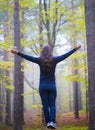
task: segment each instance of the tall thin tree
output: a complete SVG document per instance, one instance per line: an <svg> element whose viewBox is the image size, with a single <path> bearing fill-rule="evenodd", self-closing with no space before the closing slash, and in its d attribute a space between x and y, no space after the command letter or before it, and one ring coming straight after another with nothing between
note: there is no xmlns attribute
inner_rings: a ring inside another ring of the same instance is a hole
<svg viewBox="0 0 95 130"><path fill-rule="evenodd" d="M23 97L21 95L23 92L23 83L22 79L21 66L21 58L16 55L15 54L15 59L14 74L14 87L15 85L14 94L14 112L13 110L14 118L14 130L21 130L23 129L22 124L23 126ZM19 12L19 0L14 0L14 44L19 50L21 49L20 42L20 27Z"/></svg>
<svg viewBox="0 0 95 130"><path fill-rule="evenodd" d="M79 106L78 99L78 89L79 91L78 87L78 83L79 82L75 81L73 83L73 89L74 93L73 91L74 95L73 93L74 105L74 117L75 119L79 119L79 109L77 108L79 108L78 104ZM75 45L77 40L76 35L77 32L75 31L73 31L71 35L71 42L73 45L74 47ZM71 16L75 15L75 7L74 2L76 1L72 0L71 1L71 5L72 13L73 15ZM77 69L73 69L72 73L73 71L73 75L77 75L78 74L78 70ZM73 63L76 67L78 63L78 62L79 61L75 58L73 61ZM74 28L76 28L76 23L75 25L74 20L71 26Z"/></svg>
<svg viewBox="0 0 95 130"><path fill-rule="evenodd" d="M5 118L6 125L10 125L11 121L11 90L10 90L6 88L6 120ZM7 44L7 41L9 41L9 38L8 37L10 33L10 25L9 18L10 14L9 16L9 12L10 11L6 10L6 20L4 28L4 32L5 34L4 35L4 39ZM10 86L10 76L10 70L5 70L5 72L6 76L9 77L9 78L7 78L6 78L5 82L7 83L5 84ZM8 51L4 51L4 59L5 61L9 61L10 57L9 56L9 52ZM9 6L8 3L7 6Z"/></svg>
<svg viewBox="0 0 95 130"><path fill-rule="evenodd" d="M88 68L88 83L89 87L88 85L89 97L89 130L95 130L95 0L85 0L85 9L86 25L86 29L87 45L87 52Z"/></svg>

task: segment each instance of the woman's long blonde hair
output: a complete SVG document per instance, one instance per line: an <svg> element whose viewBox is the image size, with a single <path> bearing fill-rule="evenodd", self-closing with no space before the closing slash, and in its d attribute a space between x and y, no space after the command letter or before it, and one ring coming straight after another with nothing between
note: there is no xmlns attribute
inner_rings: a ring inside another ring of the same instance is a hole
<svg viewBox="0 0 95 130"><path fill-rule="evenodd" d="M51 71L52 63L53 65L53 61L54 57L53 59L52 49L50 45L46 44L46 46L45 44L42 50L40 58L41 56L41 66L44 71L49 72Z"/></svg>

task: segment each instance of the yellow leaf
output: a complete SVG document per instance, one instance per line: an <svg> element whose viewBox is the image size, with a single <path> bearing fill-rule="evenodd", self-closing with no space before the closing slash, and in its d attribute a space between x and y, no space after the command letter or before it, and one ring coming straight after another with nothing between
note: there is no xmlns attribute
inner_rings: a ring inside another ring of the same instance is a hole
<svg viewBox="0 0 95 130"><path fill-rule="evenodd" d="M42 108L42 105L40 104L34 104L33 103L32 108Z"/></svg>
<svg viewBox="0 0 95 130"><path fill-rule="evenodd" d="M20 95L25 96L33 94L38 94L38 92L34 91L36 92L30 91L32 92L28 91L30 92L26 92Z"/></svg>
<svg viewBox="0 0 95 130"><path fill-rule="evenodd" d="M5 86L6 89L13 90L15 88L12 86Z"/></svg>

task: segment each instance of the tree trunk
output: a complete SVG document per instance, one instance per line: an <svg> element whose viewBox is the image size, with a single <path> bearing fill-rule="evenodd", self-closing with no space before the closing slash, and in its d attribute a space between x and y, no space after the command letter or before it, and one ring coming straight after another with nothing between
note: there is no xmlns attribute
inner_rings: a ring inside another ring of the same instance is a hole
<svg viewBox="0 0 95 130"><path fill-rule="evenodd" d="M39 0L39 37L40 49L42 49L43 41L43 34L42 36L43 32L42 34L43 29L42 22L42 0ZM41 112L42 120L42 124L40 124L44 126L45 124L45 115L44 117L43 106L42 108L42 114ZM34 86L33 85L33 87L34 87Z"/></svg>
<svg viewBox="0 0 95 130"><path fill-rule="evenodd" d="M78 83L79 82L75 81L73 83L74 88L73 86L74 95L73 99L74 97L74 115L75 117L73 118L78 119L79 119L79 108L78 104L79 106L78 99ZM71 40L72 46L75 46L76 45L76 41L77 37L76 39L77 32L75 31L73 31L71 36ZM71 6L72 12L72 16L76 15L75 12L75 3L74 5L75 1L76 0L71 0ZM73 73L74 75L78 75L78 70L77 69L73 69ZM78 63L77 59L75 59L74 58L73 63L75 66L76 67ZM72 26L71 24L72 28L76 28L76 23L75 25L74 21L72 21Z"/></svg>
<svg viewBox="0 0 95 130"><path fill-rule="evenodd" d="M10 125L11 123L11 91L7 89L6 92L6 125Z"/></svg>
<svg viewBox="0 0 95 130"><path fill-rule="evenodd" d="M43 29L43 25L42 21L43 17L42 14L43 16L42 11L42 0L39 0L39 37L40 49L42 48L43 44L43 32L42 34Z"/></svg>
<svg viewBox="0 0 95 130"><path fill-rule="evenodd" d="M11 90L7 89L6 90L6 115L5 119L6 117L5 121L6 125L10 125L11 121ZM10 25L7 23L9 23L9 13L10 12L6 11L6 15L7 19L6 22L7 24L5 24L4 33L5 31L4 39L6 43L8 42L6 41L10 40L8 38L10 30ZM5 70L5 74L7 77L5 80L5 82L6 86L10 86L10 70ZM9 51L5 51L4 54L4 60L9 62L10 57L9 56Z"/></svg>
<svg viewBox="0 0 95 130"><path fill-rule="evenodd" d="M4 123L3 122L3 113L2 115L3 109L3 103L2 90L2 86L1 82L2 82L0 78L0 124Z"/></svg>
<svg viewBox="0 0 95 130"><path fill-rule="evenodd" d="M78 102L78 85L76 81L74 83L73 81L74 91L74 111L75 119L79 119L79 115Z"/></svg>
<svg viewBox="0 0 95 130"><path fill-rule="evenodd" d="M69 92L69 110L72 111L73 111L72 104L72 100L71 87L69 82L68 94Z"/></svg>
<svg viewBox="0 0 95 130"><path fill-rule="evenodd" d="M86 29L87 45L87 52L88 68L88 84L89 88L88 86L89 98L89 130L95 130L95 0L85 0L85 9L86 25Z"/></svg>
<svg viewBox="0 0 95 130"><path fill-rule="evenodd" d="M52 49L52 51L55 45L56 37L57 33L58 19L58 10L57 6L58 0L56 0L54 1L55 5L55 7L54 12L53 10L54 16L53 15L54 19L53 24L50 20L50 15L51 3L53 3L49 0L48 1L47 3L47 0L45 0L43 1L44 5L43 3L44 8L43 6L45 14L45 18L43 19L46 30L47 34L46 32L47 36L47 40L49 45L50 45Z"/></svg>
<svg viewBox="0 0 95 130"><path fill-rule="evenodd" d="M5 121L6 125L10 125L11 121L11 90L7 89L6 90L6 114ZM10 29L10 24L9 20L10 14L9 16L9 12L7 9L6 14L6 20L4 28L4 41L7 43L9 40L8 35L9 37ZM6 86L10 86L10 70L5 70L5 74L7 77L5 80L5 84ZM4 60L9 62L10 57L9 56L9 51L4 51Z"/></svg>
<svg viewBox="0 0 95 130"><path fill-rule="evenodd" d="M82 104L82 95L80 83L78 83L78 109L81 110L83 109Z"/></svg>
<svg viewBox="0 0 95 130"><path fill-rule="evenodd" d="M14 93L14 104L13 102L14 107L13 111L14 117L14 130L22 130L23 128L22 124L23 126L23 96L20 95L23 93L23 87L22 76L23 78L21 71L21 58L19 56L15 55L15 59L14 74L14 88L15 86ZM20 27L19 12L19 7L20 9L19 4L19 0L14 0L14 44L19 50L21 49L20 42Z"/></svg>

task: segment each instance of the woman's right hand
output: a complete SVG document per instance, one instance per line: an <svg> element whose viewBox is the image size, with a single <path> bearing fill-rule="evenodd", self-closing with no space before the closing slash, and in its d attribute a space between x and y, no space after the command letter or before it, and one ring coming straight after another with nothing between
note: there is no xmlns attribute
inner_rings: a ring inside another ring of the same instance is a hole
<svg viewBox="0 0 95 130"><path fill-rule="evenodd" d="M11 53L16 54L19 52L17 49L11 49Z"/></svg>

